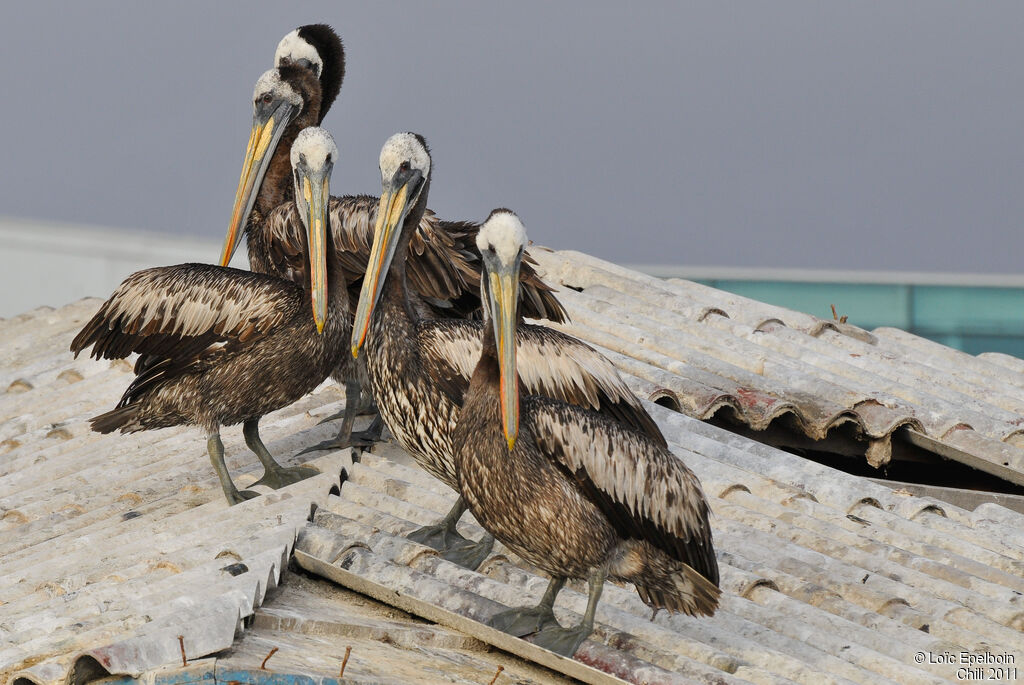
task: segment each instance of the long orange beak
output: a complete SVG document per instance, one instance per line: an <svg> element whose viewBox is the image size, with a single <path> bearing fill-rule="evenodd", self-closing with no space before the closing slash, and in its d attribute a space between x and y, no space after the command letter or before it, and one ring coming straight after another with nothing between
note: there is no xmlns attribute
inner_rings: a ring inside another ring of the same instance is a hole
<svg viewBox="0 0 1024 685"><path fill-rule="evenodd" d="M303 218L307 228L310 271L310 287L312 310L318 333L322 333L325 324L327 312L327 273L326 258L328 222L327 212L329 197L329 172L320 179L315 176L301 176L298 180L306 207L307 212Z"/></svg>
<svg viewBox="0 0 1024 685"><path fill-rule="evenodd" d="M362 284L357 308L353 322L351 349L353 356L358 358L358 353L365 342L372 314L382 292L385 279L398 244L402 226L407 214L418 195L418 182L420 178L418 171L414 177L397 182L393 179L383 190L380 198L374 230L374 240L369 260Z"/></svg>
<svg viewBox="0 0 1024 685"><path fill-rule="evenodd" d="M516 354L516 334L519 279L519 260L511 265L492 263L484 258L485 277L487 281L486 293L497 347L499 365L501 413L504 433L509 450L513 449L518 435L519 423L519 396Z"/></svg>
<svg viewBox="0 0 1024 685"><path fill-rule="evenodd" d="M292 118L296 108L288 102L282 102L265 121L255 114L234 203L231 220L220 258L220 266L227 266L239 244L243 233L243 229L253 208L258 192L270 161L285 129Z"/></svg>

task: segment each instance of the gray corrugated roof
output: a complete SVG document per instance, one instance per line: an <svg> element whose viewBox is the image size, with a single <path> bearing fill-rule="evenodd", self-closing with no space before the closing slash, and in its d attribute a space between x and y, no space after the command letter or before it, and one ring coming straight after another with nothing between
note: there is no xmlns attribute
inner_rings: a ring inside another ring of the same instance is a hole
<svg viewBox="0 0 1024 685"><path fill-rule="evenodd" d="M856 476L846 475L651 405L673 448L700 476L714 513L712 521L725 591L721 610L710 620L661 615L649 623L650 611L630 588L608 586L598 613L599 630L576 658L611 661L601 645L649 663L651 682L677 672L699 682L940 682L956 680L948 664L915 664L914 654L965 650L1020 653L1024 623L1024 551L1013 527L1024 521L1019 515L981 508L974 513L898 492ZM412 597L476 618L539 598L547 582L503 549L476 574L439 559L434 552L401 537L417 526L442 516L455 496L422 471L387 458L406 459L400 451L384 445L351 466L340 496L331 496L318 511L299 549ZM579 583L558 600L560 620L576 622L586 603L585 587ZM473 537L483 532L468 522L462 532Z"/></svg>
<svg viewBox="0 0 1024 685"><path fill-rule="evenodd" d="M422 622L390 607L343 590L328 582L289 574L279 591L255 612L251 623L230 650L217 657L216 668L222 672L220 681L260 682L251 676L271 651L277 649L267 661L265 679L273 678L277 674L294 674L327 679L336 678L345 662L345 682L390 685L406 685L410 683L459 683L467 685L486 685L501 665L504 674L498 683L520 683L524 685L571 682L545 669L493 650L473 637L445 627ZM242 671L241 677L231 677L231 671ZM351 648L347 663L345 659L346 648Z"/></svg>
<svg viewBox="0 0 1024 685"><path fill-rule="evenodd" d="M1021 485L1024 479L1024 363L1004 355L970 355L896 329L881 328L869 333L856 327L773 306L688 281L656 279L580 253L536 250L536 258L549 281L569 287L561 296L574 321L563 329L603 348L636 379L634 388L653 399L669 395L688 415L704 419L727 407L753 430L763 430L780 417L792 417L807 437L818 441L840 426L852 424L869 443L866 457L876 467L889 461L894 434L901 429L934 451Z"/></svg>
<svg viewBox="0 0 1024 685"><path fill-rule="evenodd" d="M0 322L0 341L5 357L0 384L7 392L0 397L0 672L5 682L16 673L38 682L62 682L79 657L90 655L112 672L136 674L181 659L177 635L184 635L186 653L197 656L229 647L242 623L277 583L297 534L315 503L337 488L341 471L338 454L315 461L324 474L289 489L252 500L252 506L228 508L217 488L202 439L194 429L171 429L123 437L90 433L85 419L114 404L131 377L129 364L73 359L67 349L71 337L100 304L93 298L56 310L41 310ZM274 415L263 430L269 448L283 454L294 451L295 433L313 423L305 409L338 397L330 388ZM224 432L229 467L251 481L254 469L236 430Z"/></svg>
<svg viewBox="0 0 1024 685"><path fill-rule="evenodd" d="M441 515L454 495L417 468L394 445L383 444L352 466L343 451L315 461L324 475L232 508L226 506L196 430L171 429L122 437L90 434L85 419L113 405L130 378L129 364L70 359L68 340L100 302L87 300L56 310L41 310L0 322L0 341L6 361L0 374L0 554L0 674L5 683L16 672L38 683L64 682L79 656L90 654L112 671L132 674L181 663L177 635L184 635L190 659L226 648L277 579L299 529L318 556L426 603L474 617L539 597L545 582L508 554L487 561L481 575L455 567L399 535ZM1024 616L1024 516L990 503L970 511L830 469L661 407L648 405L676 451L701 478L714 510L713 527L725 591L720 613L704 620L659 615L654 624L632 589L609 586L601 603L596 637L582 648L579 659L609 666L626 664L652 683L672 672L703 682L955 682L955 666L914 662L916 652L1014 650L1020 667ZM1022 362L989 354L975 359L891 330L866 333L684 282L659 282L583 255L538 251L538 259L553 281L584 289L562 294L575 320L568 329L606 349L644 395L671 392L687 413L701 417L713 406L731 406L754 425L789 412L813 435L843 422L854 422L883 447L896 425L912 425L925 436L989 459L994 447L1014 451ZM285 456L332 433L335 426L315 427L316 420L336 409L341 393L329 383L299 403L265 418L263 430L270 451ZM243 484L257 478L259 467L235 428L223 431L229 466ZM557 612L564 621L581 611L586 600L577 584L560 596ZM301 603L282 593L276 611L310 620ZM343 467L349 471L339 495L331 495ZM312 646L296 638L293 659ZM240 562L247 570L238 576L222 569ZM313 526L303 528L314 502L318 507Z"/></svg>

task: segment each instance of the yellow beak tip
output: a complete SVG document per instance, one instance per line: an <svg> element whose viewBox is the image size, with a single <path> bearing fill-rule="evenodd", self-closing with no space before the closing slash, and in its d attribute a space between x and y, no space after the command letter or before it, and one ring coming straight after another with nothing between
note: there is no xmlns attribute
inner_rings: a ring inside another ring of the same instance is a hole
<svg viewBox="0 0 1024 685"><path fill-rule="evenodd" d="M325 323L325 322L321 321L317 321L316 324L318 334L322 334Z"/></svg>
<svg viewBox="0 0 1024 685"><path fill-rule="evenodd" d="M353 358L358 358L359 348L357 347L353 347L352 346L351 351Z"/></svg>
<svg viewBox="0 0 1024 685"><path fill-rule="evenodd" d="M516 436L506 436L506 439L508 446L509 451L511 451L514 447L516 440Z"/></svg>

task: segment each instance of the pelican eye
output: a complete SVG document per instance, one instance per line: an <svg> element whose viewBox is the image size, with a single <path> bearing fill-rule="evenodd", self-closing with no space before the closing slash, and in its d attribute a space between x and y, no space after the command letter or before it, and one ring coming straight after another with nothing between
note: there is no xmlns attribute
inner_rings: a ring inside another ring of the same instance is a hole
<svg viewBox="0 0 1024 685"><path fill-rule="evenodd" d="M263 103L268 104L272 102L273 98L271 94L270 93L266 93L260 98Z"/></svg>
<svg viewBox="0 0 1024 685"><path fill-rule="evenodd" d="M411 169L410 164L408 161L403 161L400 166L399 169L400 171L407 172Z"/></svg>

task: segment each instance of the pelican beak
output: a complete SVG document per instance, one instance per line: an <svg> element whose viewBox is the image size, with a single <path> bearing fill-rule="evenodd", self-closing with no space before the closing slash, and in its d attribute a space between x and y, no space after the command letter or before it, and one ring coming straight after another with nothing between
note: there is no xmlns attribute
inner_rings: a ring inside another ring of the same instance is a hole
<svg viewBox="0 0 1024 685"><path fill-rule="evenodd" d="M519 258L511 265L500 264L496 258L485 256L487 306L491 315L499 362L501 411L504 433L509 450L513 449L518 435L519 421L519 397L516 358L516 335L519 277Z"/></svg>
<svg viewBox="0 0 1024 685"><path fill-rule="evenodd" d="M298 180L304 202L305 215L303 219L307 229L311 300L314 318L318 333L322 333L325 324L327 312L327 261L326 257L328 222L327 211L330 195L329 189L330 167L325 171L302 174Z"/></svg>
<svg viewBox="0 0 1024 685"><path fill-rule="evenodd" d="M264 111L258 108L254 117L228 231L223 248L220 263L222 267L228 265L241 239L244 226L248 219L256 199L257 192L260 187L270 161L285 129L298 110L295 106L287 102L282 102L271 111Z"/></svg>
<svg viewBox="0 0 1024 685"><path fill-rule="evenodd" d="M401 230L408 212L416 202L423 187L423 176L418 170L399 170L389 182L385 183L379 203L374 230L374 239L370 257L362 283L358 304L353 323L351 346L352 356L358 358L358 353L365 341L373 312L383 289L385 279L401 236Z"/></svg>

